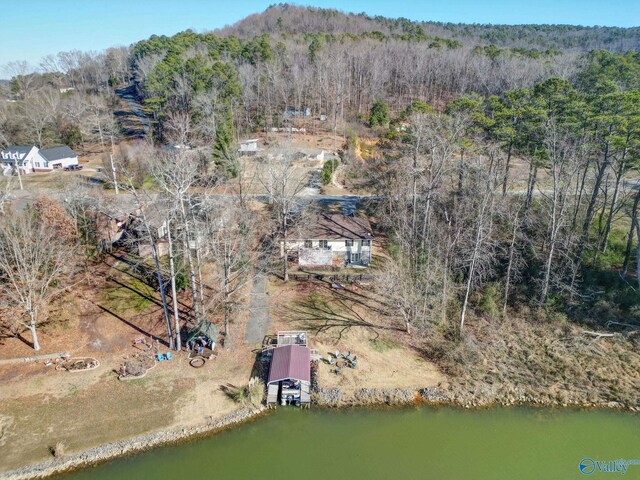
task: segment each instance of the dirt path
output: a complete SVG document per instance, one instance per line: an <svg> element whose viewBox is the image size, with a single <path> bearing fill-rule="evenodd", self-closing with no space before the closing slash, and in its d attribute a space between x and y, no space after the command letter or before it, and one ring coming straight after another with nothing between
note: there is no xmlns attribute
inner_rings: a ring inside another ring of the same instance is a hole
<svg viewBox="0 0 640 480"><path fill-rule="evenodd" d="M263 256L260 261L253 280L252 288L250 293L249 312L249 316L245 334L245 343L249 344L262 342L263 338L267 333L267 329L271 321L270 319L267 298L267 275L265 272L267 257Z"/></svg>

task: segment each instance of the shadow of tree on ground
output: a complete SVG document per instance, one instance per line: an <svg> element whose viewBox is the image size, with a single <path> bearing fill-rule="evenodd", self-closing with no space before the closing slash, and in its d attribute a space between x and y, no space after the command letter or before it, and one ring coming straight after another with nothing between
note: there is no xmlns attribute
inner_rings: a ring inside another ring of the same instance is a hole
<svg viewBox="0 0 640 480"><path fill-rule="evenodd" d="M317 334L337 329L339 339L347 331L353 328L365 328L374 332L377 338L379 330L395 330L402 331L402 327L385 325L369 320L366 316L366 312L371 312L383 316L387 315L386 305L373 298L345 288L332 288L331 283L322 282L314 285L316 289L303 298L295 301L288 305L283 314L294 323Z"/></svg>

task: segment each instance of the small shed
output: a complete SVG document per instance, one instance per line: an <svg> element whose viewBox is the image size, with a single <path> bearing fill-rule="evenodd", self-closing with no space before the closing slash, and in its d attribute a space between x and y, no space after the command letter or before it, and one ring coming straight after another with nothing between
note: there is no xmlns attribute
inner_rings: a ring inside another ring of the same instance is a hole
<svg viewBox="0 0 640 480"><path fill-rule="evenodd" d="M293 344L273 348L272 358L267 385L267 405L277 405L278 401L282 405L310 406L311 366L311 351L308 347L297 344Z"/></svg>
<svg viewBox="0 0 640 480"><path fill-rule="evenodd" d="M238 152L242 155L254 155L262 150L262 149L258 147L258 143L259 139L249 139L241 142L240 143Z"/></svg>

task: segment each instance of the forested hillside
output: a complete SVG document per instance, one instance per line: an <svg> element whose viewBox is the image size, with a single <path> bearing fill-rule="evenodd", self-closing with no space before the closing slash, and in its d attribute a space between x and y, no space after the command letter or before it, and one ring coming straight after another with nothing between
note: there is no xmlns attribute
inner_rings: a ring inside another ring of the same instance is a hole
<svg viewBox="0 0 640 480"><path fill-rule="evenodd" d="M235 117L236 127L248 131L274 126L274 118L289 105L298 108L306 106L341 122L366 114L376 99L385 100L395 115L414 100L424 101L442 109L455 97L473 92L486 96L517 88L528 87L552 77L571 80L588 59L581 53L597 48L606 48L610 51L624 51L637 47L639 35L636 29L594 29L560 26L524 26L520 27L443 25L376 18L327 10L284 5L273 7L213 34L182 33L171 38L155 36L132 47L132 65L134 77L147 104L155 115L168 103L179 103L182 111L189 112L192 101L202 106L203 96L232 99L241 109ZM232 106L220 109L218 126L229 121L228 110ZM202 81L212 67L215 71L209 77L215 85ZM486 35L504 39L500 41L487 40ZM200 131L212 128L201 125Z"/></svg>
<svg viewBox="0 0 640 480"><path fill-rule="evenodd" d="M605 352L595 351L583 335L617 339L606 357L623 372L628 358L640 365L637 353L640 325L640 238L638 173L640 159L640 30L598 27L453 25L346 14L331 10L278 5L216 32L153 36L126 48L91 54L68 52L44 60L41 74L17 72L11 83L11 101L0 104L0 139L2 143L100 142L102 147L119 137L114 87L130 87L153 122L152 142L199 148L198 164L188 171L188 186L199 185L206 176L229 190L243 179L237 152L240 137L261 135L266 144L278 144L277 132L313 132L333 139L340 159L340 173L353 191L374 197L363 206L385 240L386 251L372 288L384 299L388 318L399 319L417 345L451 371L484 382L494 368L502 370L505 386L526 382L547 389L566 374L601 387L596 377L584 378L584 365L596 366ZM270 190L272 242L285 242L297 210L283 185L280 197ZM600 399L637 404L637 369L619 391L599 390ZM152 154L138 169L139 188L155 173ZM291 180L285 162L270 173ZM576 383L575 398L586 399L585 389ZM128 168L135 162L123 154L117 161ZM57 87L69 84L76 90L61 95ZM195 227L183 211L184 231ZM330 163L327 178L330 183L335 164ZM246 208L242 196L237 208Z"/></svg>
<svg viewBox="0 0 640 480"><path fill-rule="evenodd" d="M233 25L216 31L220 35L226 36L233 35L242 38L249 38L266 33L273 35L278 34L301 35L313 33L346 34L360 36L372 35L382 39L406 39L418 42L431 42L439 37L453 40L470 46L493 44L500 47L545 50L549 49L586 51L599 49L622 52L640 47L640 28L598 27L589 27L570 25L508 25L462 24L434 22L419 22L401 18L394 19L378 16L370 16L364 13L356 14L352 13L346 14L332 9L311 8L285 4L272 6L262 13L251 15Z"/></svg>

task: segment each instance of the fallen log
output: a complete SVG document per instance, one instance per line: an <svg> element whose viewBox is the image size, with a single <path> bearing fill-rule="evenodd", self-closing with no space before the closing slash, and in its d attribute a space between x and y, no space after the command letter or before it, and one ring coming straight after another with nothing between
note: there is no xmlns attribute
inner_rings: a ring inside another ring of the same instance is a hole
<svg viewBox="0 0 640 480"><path fill-rule="evenodd" d="M38 355L30 357L24 357L8 359L0 359L0 364L12 363L19 362L34 362L39 360L48 359L61 358L65 358L70 356L70 354L66 352L59 352L55 353Z"/></svg>
<svg viewBox="0 0 640 480"><path fill-rule="evenodd" d="M605 337L613 337L617 335L616 333L604 333L591 331L583 330L583 334L594 336L597 339Z"/></svg>

